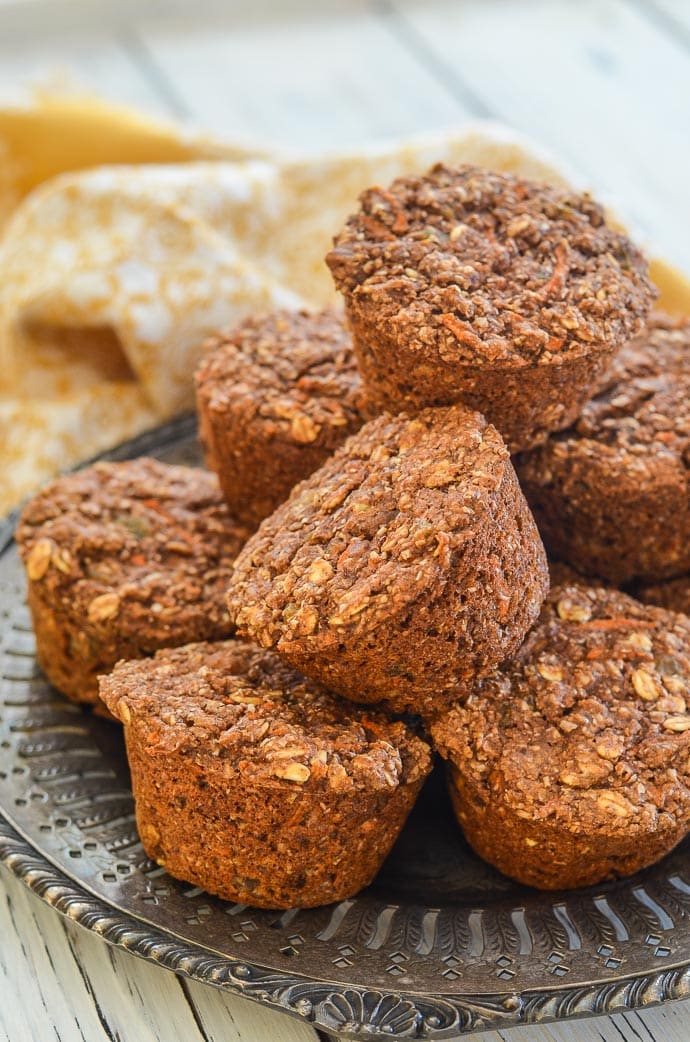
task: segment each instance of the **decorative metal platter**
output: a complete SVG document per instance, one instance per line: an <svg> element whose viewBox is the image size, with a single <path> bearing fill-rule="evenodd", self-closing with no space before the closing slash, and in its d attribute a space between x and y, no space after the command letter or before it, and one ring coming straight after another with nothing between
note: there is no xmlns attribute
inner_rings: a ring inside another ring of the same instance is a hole
<svg viewBox="0 0 690 1042"><path fill-rule="evenodd" d="M357 897L323 909L273 913L225 903L175 880L146 858L136 833L124 746L117 726L64 701L42 677L36 663L22 571L12 538L12 517L0 529L0 857L51 906L111 942L197 980L225 988L296 1015L331 1033L354 1038L443 1038L486 1027L538 1022L639 1007L690 994L690 842L686 842L658 865L630 879L579 891L545 894L515 885L478 859L464 843L451 814L440 773L432 776L400 839L373 885ZM109 458L150 454L170 462L198 462L194 417L186 417L119 448Z"/></svg>

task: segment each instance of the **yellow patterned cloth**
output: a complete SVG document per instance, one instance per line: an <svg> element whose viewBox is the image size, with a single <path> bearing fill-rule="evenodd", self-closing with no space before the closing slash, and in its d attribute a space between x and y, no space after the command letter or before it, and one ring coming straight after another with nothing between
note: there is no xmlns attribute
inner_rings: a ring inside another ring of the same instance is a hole
<svg viewBox="0 0 690 1042"><path fill-rule="evenodd" d="M271 155L147 121L124 110L73 100L46 99L22 110L0 112L0 462L2 466L0 509L6 510L50 475L194 405L192 374L207 334L248 314L278 306L323 305L334 293L323 259L332 238L363 188L439 161L476 163L563 183L564 175L538 150L501 126L485 124L418 139L375 146L351 154L298 158ZM658 261L653 269L669 310L690 313L690 288L685 280Z"/></svg>

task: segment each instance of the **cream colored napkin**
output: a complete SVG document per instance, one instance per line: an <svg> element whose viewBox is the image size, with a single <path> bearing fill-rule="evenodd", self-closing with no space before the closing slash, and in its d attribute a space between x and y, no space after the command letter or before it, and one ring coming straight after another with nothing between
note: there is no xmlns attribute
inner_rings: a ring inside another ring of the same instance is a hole
<svg viewBox="0 0 690 1042"><path fill-rule="evenodd" d="M0 245L0 458L3 468L0 508L6 510L51 474L194 405L192 374L207 334L250 313L279 306L322 305L335 293L323 259L332 238L363 189L442 160L451 163L467 161L563 183L565 175L541 151L504 128L487 123L445 133L372 147L349 154L295 159L260 156L252 158L246 148L199 139L195 147L184 133L155 127L147 138L145 126L135 121L129 153L122 143L120 155L131 155L137 165L103 165L61 174L56 156L4 194L21 200L6 221ZM658 261L653 269L669 309L690 313L690 288L683 278ZM91 167L86 146L71 165ZM167 148L176 162L150 164L148 160L168 157ZM126 123L118 129L123 143L132 132ZM205 161L193 161L194 147ZM53 176L41 183L41 169ZM0 154L3 126L0 112Z"/></svg>

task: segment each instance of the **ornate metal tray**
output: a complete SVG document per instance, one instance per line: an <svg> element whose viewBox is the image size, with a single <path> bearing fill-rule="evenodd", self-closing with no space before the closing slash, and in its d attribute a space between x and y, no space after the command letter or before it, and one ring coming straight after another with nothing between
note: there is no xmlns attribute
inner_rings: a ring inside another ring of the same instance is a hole
<svg viewBox="0 0 690 1042"><path fill-rule="evenodd" d="M629 880L579 891L546 895L515 885L480 861L463 842L450 811L441 777L433 775L400 839L373 886L354 899L319 910L272 913L225 903L172 879L145 857L137 837L123 745L117 726L67 703L42 679L34 658L34 645L10 518L0 529L0 857L49 904L110 942L185 975L241 994L308 1020L324 1030L354 1038L444 1038L480 1028L567 1018L647 1005L690 994L690 845L687 841L663 862ZM169 461L196 462L195 418L187 417L119 448L110 459L150 453Z"/></svg>

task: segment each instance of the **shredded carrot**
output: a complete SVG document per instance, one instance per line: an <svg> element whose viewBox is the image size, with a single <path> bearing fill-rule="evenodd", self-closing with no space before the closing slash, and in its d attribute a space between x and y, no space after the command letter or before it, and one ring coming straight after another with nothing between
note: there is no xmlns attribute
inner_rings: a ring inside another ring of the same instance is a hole
<svg viewBox="0 0 690 1042"><path fill-rule="evenodd" d="M452 314L443 314L441 317L442 324L451 331L458 341L472 347L478 347L481 343L478 337L464 324Z"/></svg>
<svg viewBox="0 0 690 1042"><path fill-rule="evenodd" d="M180 526L179 520L170 513L155 499L149 498L142 501L145 506L154 511L171 525L174 530L175 537L187 543L192 545L196 543L195 537L190 533Z"/></svg>
<svg viewBox="0 0 690 1042"><path fill-rule="evenodd" d="M642 620L633 619L622 617L607 619L595 619L578 623L579 627L604 631L614 630L620 628L643 629L645 624Z"/></svg>
<svg viewBox="0 0 690 1042"><path fill-rule="evenodd" d="M402 210L396 215L392 228L392 231L398 234L402 234L408 231L409 227L409 223Z"/></svg>
<svg viewBox="0 0 690 1042"><path fill-rule="evenodd" d="M146 506L157 513L161 517L170 523L175 524L175 520L172 516L157 500L152 499L148 499L143 501Z"/></svg>
<svg viewBox="0 0 690 1042"><path fill-rule="evenodd" d="M142 501L144 505L158 513L166 513L164 509L161 505L157 499L149 498Z"/></svg>
<svg viewBox="0 0 690 1042"><path fill-rule="evenodd" d="M558 244L555 250L556 262L551 276L547 283L540 290L540 295L547 297L563 292L567 275L569 270L568 261L568 248L564 240Z"/></svg>
<svg viewBox="0 0 690 1042"><path fill-rule="evenodd" d="M390 205L392 210L395 214L395 218L392 227L393 233L403 233L407 231L409 227L409 223L404 212L402 205L398 199L390 192L380 188L377 193Z"/></svg>
<svg viewBox="0 0 690 1042"><path fill-rule="evenodd" d="M361 222L369 233L376 238L387 239L393 239L394 237L393 233L386 227L374 218L366 215L361 218Z"/></svg>

